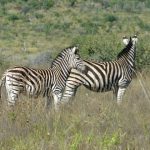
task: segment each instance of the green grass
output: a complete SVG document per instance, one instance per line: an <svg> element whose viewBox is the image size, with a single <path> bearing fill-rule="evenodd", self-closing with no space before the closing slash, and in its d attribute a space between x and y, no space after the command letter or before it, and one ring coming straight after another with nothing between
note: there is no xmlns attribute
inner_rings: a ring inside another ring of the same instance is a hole
<svg viewBox="0 0 150 150"><path fill-rule="evenodd" d="M136 62L137 68L141 70L143 74L144 87L149 91L150 89L149 84L150 80L149 75L150 53L150 25L149 12L150 4L148 0L141 1L135 0L131 2L128 0L124 1L118 0L114 0L109 3L107 1L95 0L91 1L71 0L56 1L50 0L39 1L35 0L2 0L0 3L0 18L1 22L0 27L0 76L5 70L11 66L20 65L26 65L36 67L49 67L49 65L42 64L35 66L31 60L37 60L45 54L50 54L50 58L54 58L62 49L73 44L79 45L81 57L85 59L92 59L96 61L109 60L115 59L118 52L123 48L122 39L123 35L130 36L137 34L139 39L137 46L137 53ZM84 149L89 150L111 150L126 149L130 150L137 149L149 149L150 145L150 119L149 115L150 111L150 102L145 96L137 79L133 80L125 95L122 106L117 106L116 101L112 101L112 93L94 93L82 88L77 93L77 95L71 105L65 107L59 113L55 113L53 108L47 112L44 108L44 100L41 98L31 100L22 95L17 105L14 112L8 111L3 103L6 102L6 94L3 89L3 93L2 103L0 111L0 146L2 150L6 150L10 149L15 150L47 150L51 149L56 150L80 150Z"/></svg>
<svg viewBox="0 0 150 150"><path fill-rule="evenodd" d="M82 87L77 93L77 95L72 103L64 107L60 112L56 113L52 107L49 111L45 111L44 106L44 99L41 98L37 99L28 99L27 97L21 96L20 100L15 108L14 112L7 110L4 102L6 99L3 91L3 104L1 105L0 118L0 146L2 150L12 149L19 150L26 150L31 149L36 150L40 149L69 150L95 149L93 150L106 149L106 150L113 149L127 149L131 150L136 149L148 149L150 146L150 120L149 116L150 110L150 99L148 100L144 94L143 90L142 90L138 79L134 79L133 81L126 91L122 105L118 106L115 101L112 100L112 92L102 93L97 93L91 92ZM150 78L146 75L143 74L142 81L144 84L144 88L146 88L149 95L149 84Z"/></svg>
<svg viewBox="0 0 150 150"><path fill-rule="evenodd" d="M126 2L118 1L114 0L113 2L108 3L104 1L87 1L73 0L61 1L46 0L38 2L34 0L30 1L23 1L17 0L15 1L2 1L1 9L0 13L1 23L0 27L1 31L0 40L1 53L6 56L11 56L11 63L18 64L18 60L13 58L16 56L24 61L31 53L36 55L37 52L42 52L48 50L50 51L53 59L60 50L73 44L78 44L80 48L81 54L82 57L88 59L105 60L109 60L114 59L116 55L122 48L122 37L125 35L130 36L137 34L139 38L139 43L137 55L141 57L137 59L137 64L138 68L149 67L150 61L150 45L148 40L149 38L150 27L149 14L149 2L145 0L143 4L139 1L135 0L131 5L127 6ZM88 54L88 49L95 49L99 53L96 56ZM132 11L128 11L125 9L129 9L132 8ZM10 59L6 59L5 61L10 61ZM140 6L144 7L141 9L139 9ZM21 52L27 50L23 53ZM25 65L27 64L23 63Z"/></svg>

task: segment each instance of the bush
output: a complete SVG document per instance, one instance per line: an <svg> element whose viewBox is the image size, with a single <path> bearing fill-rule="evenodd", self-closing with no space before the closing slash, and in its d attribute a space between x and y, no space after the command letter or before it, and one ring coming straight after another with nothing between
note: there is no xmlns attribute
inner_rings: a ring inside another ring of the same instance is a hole
<svg viewBox="0 0 150 150"><path fill-rule="evenodd" d="M145 67L145 68L149 68L150 66L150 45L148 41L150 37L150 36L148 37L144 37L141 39L139 41L137 48L137 54L136 61L138 70L139 69L141 69Z"/></svg>
<svg viewBox="0 0 150 150"><path fill-rule="evenodd" d="M69 0L70 4L71 7L75 6L75 5L77 1L78 0Z"/></svg>
<svg viewBox="0 0 150 150"><path fill-rule="evenodd" d="M105 20L105 21L110 22L114 22L118 20L118 19L115 15L110 14L106 15Z"/></svg>
<svg viewBox="0 0 150 150"><path fill-rule="evenodd" d="M84 59L96 61L109 61L113 60L117 58L117 54L124 48L124 45L122 43L122 38L119 40L115 40L117 39L114 34L110 36L110 35L105 33L105 36L102 35L104 34L96 35L81 36L74 39L74 45L79 45L81 55ZM140 38L137 44L137 51L136 60L136 65L137 69L148 68L150 65L150 45L148 41L150 37L142 37L144 38Z"/></svg>
<svg viewBox="0 0 150 150"><path fill-rule="evenodd" d="M110 37L109 35L105 36L95 35L89 35L87 36L82 36L78 37L74 40L74 44L77 45L79 45L81 54L84 59L94 59L96 61L107 61L112 60L116 58L118 52L117 51L121 50L121 40L117 41L116 42L116 38L112 38L115 36Z"/></svg>
<svg viewBox="0 0 150 150"><path fill-rule="evenodd" d="M19 20L19 16L16 14L11 14L8 16L8 20L13 22L17 20Z"/></svg>
<svg viewBox="0 0 150 150"><path fill-rule="evenodd" d="M43 7L44 9L48 9L54 6L55 2L54 0L44 0L43 3Z"/></svg>

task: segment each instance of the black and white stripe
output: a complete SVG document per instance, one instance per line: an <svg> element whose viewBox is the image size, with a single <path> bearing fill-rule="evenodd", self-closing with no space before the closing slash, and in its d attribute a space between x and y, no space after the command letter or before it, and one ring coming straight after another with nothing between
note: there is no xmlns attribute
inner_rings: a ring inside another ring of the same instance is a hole
<svg viewBox="0 0 150 150"><path fill-rule="evenodd" d="M62 96L66 81L69 75L72 68L75 68L80 71L84 71L85 67L83 62L80 58L77 47L71 47L64 49L56 58L52 63L52 67L48 69L34 69L26 67L15 67L11 69L6 70L2 78L0 86L0 88L4 82L8 96L8 104L11 105L15 105L16 100L17 100L20 93L24 93L31 97L37 98L40 95L46 96L48 101L49 100L49 96L51 92L54 98L54 103L56 108Z"/></svg>
<svg viewBox="0 0 150 150"><path fill-rule="evenodd" d="M136 46L137 38L135 35L132 39L130 36L130 39L124 38L123 39L124 44L126 45L124 49L119 53L117 59L113 61L96 63L97 62L92 62L84 60L86 68L86 73L81 73L75 69L72 69L68 79L67 78L66 87L63 96L62 100L63 102L67 102L72 96L75 96L77 89L80 85L83 85L90 90L98 92L114 91L114 95L115 94L117 99L117 103L121 102L125 91L132 79L133 74L135 69L135 62Z"/></svg>

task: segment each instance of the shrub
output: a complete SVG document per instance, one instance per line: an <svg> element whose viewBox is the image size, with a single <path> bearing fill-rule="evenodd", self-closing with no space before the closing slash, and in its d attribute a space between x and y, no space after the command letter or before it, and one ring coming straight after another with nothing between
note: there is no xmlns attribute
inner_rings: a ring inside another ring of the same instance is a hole
<svg viewBox="0 0 150 150"><path fill-rule="evenodd" d="M115 15L109 14L108 13L105 17L105 21L112 22L119 20L118 19Z"/></svg>
<svg viewBox="0 0 150 150"><path fill-rule="evenodd" d="M55 2L54 0L44 0L43 3L43 7L44 9L48 9L54 6Z"/></svg>
<svg viewBox="0 0 150 150"><path fill-rule="evenodd" d="M137 55L136 60L137 68L140 69L145 68L143 67L148 68L150 67L150 45L148 41L150 37L144 37L140 39L137 47Z"/></svg>
<svg viewBox="0 0 150 150"><path fill-rule="evenodd" d="M37 9L41 8L41 2L40 2L36 0L31 0L33 1L29 1L28 4L31 8Z"/></svg>
<svg viewBox="0 0 150 150"><path fill-rule="evenodd" d="M80 54L81 52L82 57L84 57L84 59L93 59L99 61L106 61L111 60L116 58L118 52L121 48L121 40L117 41L116 40L116 39L112 37L114 36L110 37L109 35L104 36L96 35L90 35L86 36L82 36L75 38L74 43L75 44L79 45L80 49ZM101 35L103 35L102 33ZM110 42L107 42L108 41Z"/></svg>
<svg viewBox="0 0 150 150"><path fill-rule="evenodd" d="M78 0L68 0L70 4L71 7L75 6L75 5L77 1Z"/></svg>
<svg viewBox="0 0 150 150"><path fill-rule="evenodd" d="M11 14L8 16L8 20L13 22L17 20L19 20L19 16L16 14Z"/></svg>
<svg viewBox="0 0 150 150"><path fill-rule="evenodd" d="M81 36L74 39L74 45L79 45L81 55L84 59L96 61L110 61L116 59L117 55L124 47L124 46L122 43L122 38L119 40L115 40L117 39L114 35L108 36L110 35L105 33L105 35L104 37L102 32L100 35L95 35ZM137 69L141 69L145 67L146 68L150 66L150 46L148 41L149 37L142 37L144 38L140 38L137 44L137 51L136 60L136 65Z"/></svg>
<svg viewBox="0 0 150 150"><path fill-rule="evenodd" d="M110 5L110 4L109 0L103 0L102 2L102 6L105 8L109 7Z"/></svg>

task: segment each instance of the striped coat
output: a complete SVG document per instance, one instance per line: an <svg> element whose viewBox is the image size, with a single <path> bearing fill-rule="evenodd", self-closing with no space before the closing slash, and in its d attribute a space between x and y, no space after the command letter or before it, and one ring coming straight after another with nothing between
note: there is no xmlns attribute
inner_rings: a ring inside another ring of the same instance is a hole
<svg viewBox="0 0 150 150"><path fill-rule="evenodd" d="M56 57L56 59L52 62L53 66L54 67L47 69L36 69L25 67L16 67L6 70L2 78L0 86L5 85L8 97L8 105L14 105L20 94L21 93L27 94L30 97L36 98L40 95L46 96L47 100L46 105L48 105L50 101L49 100L49 96L51 92L54 98L55 109L56 108L57 110L57 108L62 96L62 92L65 86L66 81L69 75L72 68L75 68L80 71L84 71L85 67L83 62L78 54L78 48L76 47L70 47L65 49Z"/></svg>
<svg viewBox="0 0 150 150"><path fill-rule="evenodd" d="M78 87L82 85L89 89L90 90L97 92L102 92L113 91L117 99L118 104L120 104L122 100L122 98L126 89L132 80L132 78L135 68L135 60L136 48L137 38L135 35L134 37L129 39L123 37L123 41L126 46L125 47L118 55L116 60L113 61L103 62L98 63L85 60L84 60L87 71L87 73L82 73L76 70L77 69L72 69L68 79L67 78L66 87L63 96L62 100L63 102L67 102L72 96L75 96Z"/></svg>

